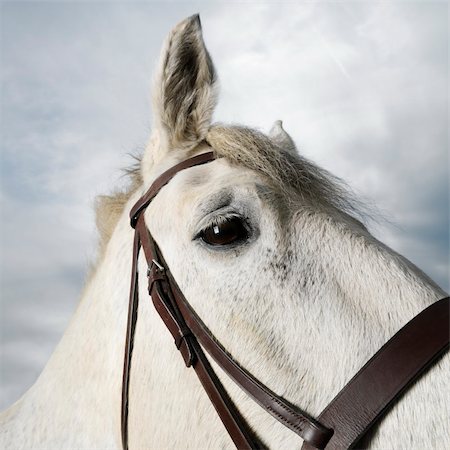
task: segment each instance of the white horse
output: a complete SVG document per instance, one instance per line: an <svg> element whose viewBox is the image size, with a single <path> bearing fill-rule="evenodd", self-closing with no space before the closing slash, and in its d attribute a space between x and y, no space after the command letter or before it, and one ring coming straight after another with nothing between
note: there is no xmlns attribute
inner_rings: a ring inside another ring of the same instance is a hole
<svg viewBox="0 0 450 450"><path fill-rule="evenodd" d="M414 265L375 239L355 216L355 210L335 178L298 155L292 140L277 121L269 136L244 127L214 125L210 124L217 97L217 82L213 65L203 42L198 15L181 22L170 34L164 47L153 90L154 124L151 138L129 192L99 199L97 221L102 235L99 260L66 333L34 386L22 398L1 415L1 449L121 449L120 413L123 355L131 265L133 235L128 216L130 208L161 172L195 153L213 149L222 159L181 172L160 192L145 213L145 220L187 299L212 332L238 362L278 394L316 416L374 352L406 322L445 293ZM130 385L129 440L131 449L214 449L234 447L193 371L185 367L169 334L149 300L143 279ZM449 357L445 357L411 388L364 443L372 449L450 448L448 428ZM270 449L292 449L301 447L301 439L262 410L219 370L220 378L261 441ZM232 229L223 243L214 242L214 227ZM145 278L145 260L140 257L141 274Z"/></svg>

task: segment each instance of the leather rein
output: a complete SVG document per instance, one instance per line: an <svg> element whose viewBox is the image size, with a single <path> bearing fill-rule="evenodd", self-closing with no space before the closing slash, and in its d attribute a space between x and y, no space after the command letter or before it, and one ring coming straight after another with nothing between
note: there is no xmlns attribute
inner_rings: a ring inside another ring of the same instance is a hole
<svg viewBox="0 0 450 450"><path fill-rule="evenodd" d="M130 211L131 225L135 230L131 281L123 372L121 426L123 450L128 450L128 420L130 372L135 330L138 314L138 258L142 246L147 263L148 292L159 315L170 332L186 366L194 369L231 438L238 449L259 449L264 447L250 428L231 399L205 356L204 349L235 383L276 419L304 439L302 450L320 449L333 450L351 448L377 423L386 411L398 398L449 346L449 298L444 298L426 308L395 334L357 373L316 419L312 417L273 392L234 360L214 337L186 300L171 273L159 248L145 224L143 212L158 193L179 171L210 162L215 159L213 151L192 157L174 166L160 175Z"/></svg>

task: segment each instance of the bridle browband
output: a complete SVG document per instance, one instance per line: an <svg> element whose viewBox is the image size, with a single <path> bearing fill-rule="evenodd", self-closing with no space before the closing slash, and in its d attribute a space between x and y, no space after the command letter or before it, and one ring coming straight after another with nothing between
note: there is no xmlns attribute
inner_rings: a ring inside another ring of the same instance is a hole
<svg viewBox="0 0 450 450"><path fill-rule="evenodd" d="M274 393L235 361L214 337L186 300L171 273L159 248L145 224L143 212L162 188L180 171L213 161L215 157L213 151L189 158L174 166L159 176L131 210L131 225L135 230L132 269L123 373L121 425L123 450L128 450L128 417L130 372L135 330L138 313L138 257L142 246L148 266L147 273L149 294L158 313L173 337L187 367L193 367L198 377L234 443L238 449L258 449L264 447L252 431L225 390L205 355L203 348L235 383L276 419L304 439L302 450L320 449L333 450L350 448L355 445L409 386L440 356L449 348L449 297L443 299L431 305L410 321L379 350L349 382L316 419L310 416Z"/></svg>

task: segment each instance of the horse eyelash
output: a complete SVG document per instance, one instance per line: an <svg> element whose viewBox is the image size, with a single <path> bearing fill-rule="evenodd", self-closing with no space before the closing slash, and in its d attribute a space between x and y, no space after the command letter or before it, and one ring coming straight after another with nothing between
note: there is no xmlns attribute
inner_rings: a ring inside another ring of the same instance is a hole
<svg viewBox="0 0 450 450"><path fill-rule="evenodd" d="M206 224L202 226L201 230L194 236L194 240L199 238L203 232L209 228L214 226L218 226L224 223L229 220L236 218L242 220L244 226L250 230L250 227L248 223L248 219L236 213L230 213L226 214L219 214L214 216L210 218Z"/></svg>

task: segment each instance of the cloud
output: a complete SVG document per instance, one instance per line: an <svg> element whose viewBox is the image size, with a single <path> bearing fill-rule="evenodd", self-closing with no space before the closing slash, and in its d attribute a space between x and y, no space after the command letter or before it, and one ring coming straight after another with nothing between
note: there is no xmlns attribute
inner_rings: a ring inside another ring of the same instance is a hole
<svg viewBox="0 0 450 450"><path fill-rule="evenodd" d="M76 304L86 270L95 253L96 238L92 205L94 197L124 182L119 169L131 163L126 153L143 147L148 136L151 113L149 101L150 75L166 34L175 23L198 10L201 14L206 42L217 67L222 88L216 120L241 123L268 130L275 119L281 119L298 144L302 153L347 181L364 198L373 199L390 221L375 227L375 235L414 262L448 290L448 110L447 65L448 19L445 3L334 2L330 3L177 3L176 10L171 3L27 3L2 3L1 76L2 80L1 116L1 201L2 393L1 405L8 405L34 381L63 331Z"/></svg>

